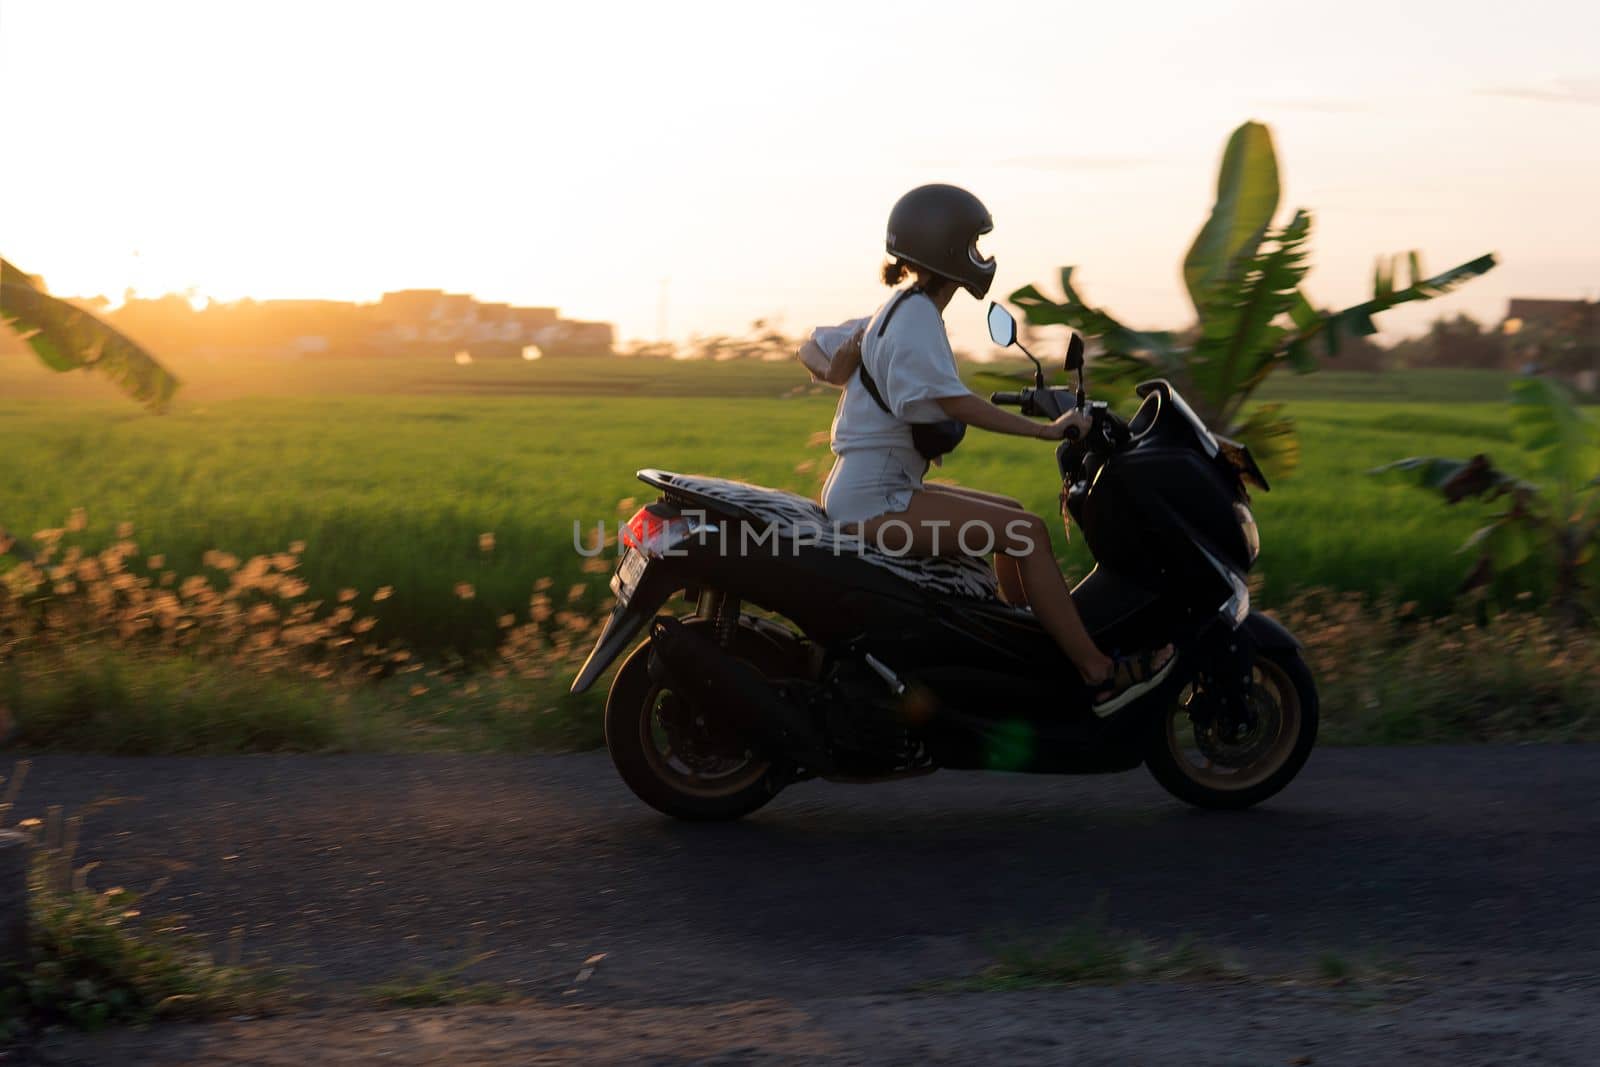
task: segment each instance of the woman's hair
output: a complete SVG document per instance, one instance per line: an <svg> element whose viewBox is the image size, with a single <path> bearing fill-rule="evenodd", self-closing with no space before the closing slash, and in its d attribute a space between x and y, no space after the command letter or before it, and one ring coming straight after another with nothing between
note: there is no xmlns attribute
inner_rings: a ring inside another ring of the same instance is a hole
<svg viewBox="0 0 1600 1067"><path fill-rule="evenodd" d="M957 283L934 271L909 263L904 260L898 258L885 262L882 268L882 279L885 285L892 287L898 286L909 276L916 276L920 285L931 286L942 284L956 285Z"/></svg>

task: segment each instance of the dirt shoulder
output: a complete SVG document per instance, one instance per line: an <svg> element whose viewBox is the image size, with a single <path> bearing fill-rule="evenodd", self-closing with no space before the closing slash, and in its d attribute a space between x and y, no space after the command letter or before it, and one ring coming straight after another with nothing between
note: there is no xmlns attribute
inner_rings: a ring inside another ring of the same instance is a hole
<svg viewBox="0 0 1600 1067"><path fill-rule="evenodd" d="M1105 1065L1176 1063L1204 1067L1268 1064L1365 1067L1380 1063L1458 1067L1495 1064L1588 1065L1600 1043L1600 1024L1593 1013L1600 977L1564 977L1433 986L1422 983L1348 987L1254 983L1187 986L1158 985L788 1001L773 999L635 1009L581 1003L421 1010L311 1013L261 1020L159 1027L150 1031L55 1037L36 1050L38 1062L57 1065L252 1064L362 1063L492 1065L559 1063L867 1063L880 1064L983 1063Z"/></svg>

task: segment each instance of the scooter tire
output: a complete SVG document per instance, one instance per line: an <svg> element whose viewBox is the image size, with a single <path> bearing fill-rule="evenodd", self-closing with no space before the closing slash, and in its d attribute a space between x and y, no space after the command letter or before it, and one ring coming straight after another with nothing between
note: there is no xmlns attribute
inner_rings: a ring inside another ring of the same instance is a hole
<svg viewBox="0 0 1600 1067"><path fill-rule="evenodd" d="M1191 769L1187 771L1172 743L1169 723L1173 716L1184 714L1179 707L1170 706L1151 718L1145 742L1145 762L1151 774L1173 796L1197 807L1218 810L1243 810L1276 795L1296 777L1305 764L1315 744L1319 725L1319 700L1314 678L1296 649L1272 649L1259 654L1258 668L1278 686L1280 698L1291 695L1296 703L1294 718L1297 732L1280 762L1259 780L1238 788L1225 788L1207 783Z"/></svg>
<svg viewBox="0 0 1600 1067"><path fill-rule="evenodd" d="M605 706L605 735L607 750L622 780L638 798L662 813L684 821L711 822L736 820L764 806L788 783L782 760L763 759L764 769L748 775L749 781L737 780L722 789L695 788L682 776L675 778L672 769L647 749L650 724L661 689L649 675L650 642L648 638L633 650L619 668L612 683ZM766 672L781 669L779 652L769 638L741 626L735 641L736 654ZM709 619L683 619L686 626L710 629Z"/></svg>

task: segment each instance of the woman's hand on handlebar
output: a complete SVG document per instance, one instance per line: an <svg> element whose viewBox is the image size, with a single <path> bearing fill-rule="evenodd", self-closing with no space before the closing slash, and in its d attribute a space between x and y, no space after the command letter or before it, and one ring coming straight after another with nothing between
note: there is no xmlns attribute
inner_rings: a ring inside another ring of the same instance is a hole
<svg viewBox="0 0 1600 1067"><path fill-rule="evenodd" d="M1075 411L1062 416L1051 423L1041 423L1030 417L1007 410L974 394L968 393L953 397L935 398L937 402L947 416L959 420L967 425L1018 436L1040 439L1058 440L1067 435L1068 429L1076 429L1080 436L1093 424L1088 412L1080 414ZM1029 391L1019 394L996 394L997 399L1010 401L1014 396L1020 402ZM1028 404L1024 403L1024 411L1031 411Z"/></svg>
<svg viewBox="0 0 1600 1067"><path fill-rule="evenodd" d="M1093 424L1092 415L1087 411L1076 409L1059 417L1052 422L1041 426L1041 437L1050 440L1060 440L1064 438L1079 439L1091 429Z"/></svg>

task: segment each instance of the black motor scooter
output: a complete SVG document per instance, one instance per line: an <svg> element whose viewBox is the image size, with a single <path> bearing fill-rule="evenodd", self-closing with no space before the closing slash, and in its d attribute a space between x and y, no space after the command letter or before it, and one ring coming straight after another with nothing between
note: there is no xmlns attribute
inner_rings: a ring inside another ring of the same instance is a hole
<svg viewBox="0 0 1600 1067"><path fill-rule="evenodd" d="M1245 808L1272 796L1291 782L1311 753L1318 727L1318 692L1294 637L1276 622L1251 610L1246 578L1260 547L1246 486L1269 487L1247 448L1212 433L1166 380L1140 384L1141 406L1128 421L1084 395L1082 340L1073 336L1066 361L1078 389L1048 387L1037 359L1033 387L991 399L1046 419L1087 404L1093 424L1058 447L1064 517L1077 522L1097 563L1071 594L1092 635L1108 653L1175 645L1178 661L1162 685L1112 713L1099 715L1078 672L1028 609L1003 603L987 561L962 554L921 560L849 537L805 497L737 482L647 469L637 475L663 495L628 520L611 586L617 603L571 689L588 689L648 623L649 633L617 670L604 712L607 747L622 778L641 799L663 812L688 820L734 819L759 808L789 784L809 778L870 782L952 768L1061 773L1123 772L1144 764L1171 794L1203 808ZM1016 323L1004 308L991 304L988 324L996 344L1016 345ZM696 609L681 617L657 613L680 592Z"/></svg>

